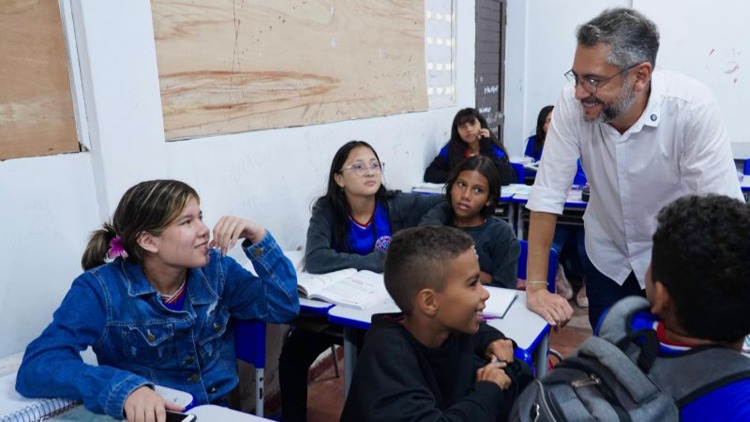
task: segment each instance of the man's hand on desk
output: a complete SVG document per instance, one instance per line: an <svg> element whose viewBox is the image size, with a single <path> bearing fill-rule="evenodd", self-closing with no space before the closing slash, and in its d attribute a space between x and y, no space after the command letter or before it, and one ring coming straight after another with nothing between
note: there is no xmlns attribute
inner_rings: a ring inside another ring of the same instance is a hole
<svg viewBox="0 0 750 422"><path fill-rule="evenodd" d="M538 314L548 322L552 326L557 333L571 318L573 314L573 310L568 301L561 296L550 292L544 288L533 291L527 288L527 308Z"/></svg>

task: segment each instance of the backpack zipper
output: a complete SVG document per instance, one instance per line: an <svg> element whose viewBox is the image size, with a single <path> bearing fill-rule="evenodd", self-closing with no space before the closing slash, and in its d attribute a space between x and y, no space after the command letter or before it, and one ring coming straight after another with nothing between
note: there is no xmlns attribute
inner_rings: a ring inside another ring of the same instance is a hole
<svg viewBox="0 0 750 422"><path fill-rule="evenodd" d="M593 373L589 374L587 378L571 381L570 385L574 388L580 388L589 386L594 385L601 385L601 379Z"/></svg>

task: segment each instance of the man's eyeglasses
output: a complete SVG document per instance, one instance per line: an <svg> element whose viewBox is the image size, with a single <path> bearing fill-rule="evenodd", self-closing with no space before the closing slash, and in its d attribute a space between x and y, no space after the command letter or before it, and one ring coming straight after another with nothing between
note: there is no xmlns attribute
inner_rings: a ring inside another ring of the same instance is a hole
<svg viewBox="0 0 750 422"><path fill-rule="evenodd" d="M346 170L351 170L355 175L359 176L363 176L369 172L376 174L378 174L382 172L385 163L377 162L372 162L368 164L362 163L355 163L347 167L342 168L339 172L340 173Z"/></svg>
<svg viewBox="0 0 750 422"><path fill-rule="evenodd" d="M586 91L590 93L596 93L598 88L604 85L614 78L624 73L641 64L642 63L637 63L620 71L612 76L603 79L593 76L579 76L571 69L563 75L575 86L579 85Z"/></svg>

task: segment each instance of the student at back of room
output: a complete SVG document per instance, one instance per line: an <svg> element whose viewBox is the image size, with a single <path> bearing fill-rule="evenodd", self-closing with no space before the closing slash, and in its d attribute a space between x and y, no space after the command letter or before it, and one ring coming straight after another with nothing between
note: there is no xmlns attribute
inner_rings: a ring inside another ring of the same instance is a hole
<svg viewBox="0 0 750 422"><path fill-rule="evenodd" d="M455 115L452 124L450 141L444 145L425 171L424 180L431 183L446 183L452 169L462 161L470 156L481 155L490 158L493 162L499 175L501 185L507 185L516 181L517 176L509 161L509 156L505 148L502 144L489 129L485 119L475 108L464 108Z"/></svg>
<svg viewBox="0 0 750 422"><path fill-rule="evenodd" d="M233 216L221 217L211 232L204 222L198 195L192 187L175 180L153 180L139 183L128 190L119 202L112 221L93 233L82 259L85 272L76 278L49 325L39 337L28 345L18 374L16 388L22 395L30 397L59 397L82 401L86 408L95 413L105 413L118 420L151 422L164 420L165 410L183 410L155 393L155 384L191 393L195 404L230 404L230 394L238 384L237 366L231 318L256 319L279 323L290 319L299 312L295 269L269 232L254 222ZM258 275L254 275L225 253L241 239L244 253L253 263ZM96 355L98 367L82 362L80 352L90 346Z"/></svg>
<svg viewBox="0 0 750 422"><path fill-rule="evenodd" d="M428 210L444 200L440 195L421 195L387 190L382 182L383 165L374 149L367 142L355 140L343 145L337 152L332 161L328 177L326 194L315 201L309 223L305 253L305 270L311 273L326 273L347 268L382 272L385 253L393 234L404 228L416 226ZM283 346L280 358L280 384L282 399L282 418L288 422L306 421L307 375L310 367L318 356L333 345L341 342L340 336L328 334L332 329L324 320L316 322L307 318L298 320Z"/></svg>
<svg viewBox="0 0 750 422"><path fill-rule="evenodd" d="M420 225L445 224L462 229L472 237L476 245L480 268L480 282L512 289L516 288L518 258L520 254L520 245L515 236L513 229L508 223L493 215L497 206L501 191L499 177L491 160L483 156L473 156L459 163L452 172L445 186L446 203L431 210L423 219Z"/></svg>

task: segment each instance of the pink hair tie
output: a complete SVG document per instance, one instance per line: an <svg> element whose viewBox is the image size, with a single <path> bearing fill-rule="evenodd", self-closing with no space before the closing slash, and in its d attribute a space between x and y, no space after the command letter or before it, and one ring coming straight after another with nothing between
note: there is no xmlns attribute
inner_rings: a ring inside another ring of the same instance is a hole
<svg viewBox="0 0 750 422"><path fill-rule="evenodd" d="M109 245L110 247L105 257L105 261L110 262L114 260L118 257L122 257L123 259L127 259L128 255L124 247L123 241L119 235L117 235L110 240Z"/></svg>

